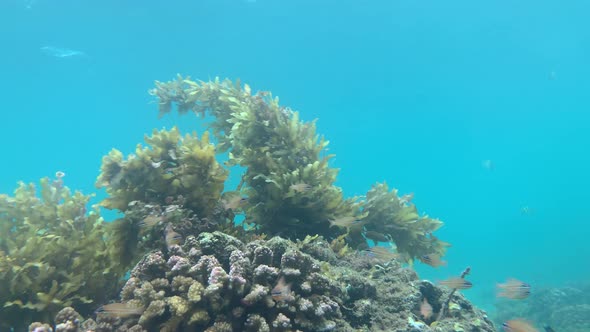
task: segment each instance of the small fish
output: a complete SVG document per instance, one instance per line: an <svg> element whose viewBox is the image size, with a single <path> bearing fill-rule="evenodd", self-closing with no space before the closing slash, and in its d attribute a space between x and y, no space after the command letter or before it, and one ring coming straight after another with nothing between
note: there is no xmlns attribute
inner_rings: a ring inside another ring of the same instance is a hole
<svg viewBox="0 0 590 332"><path fill-rule="evenodd" d="M63 178L66 175L65 172L61 171L57 171L55 174L55 177L59 179Z"/></svg>
<svg viewBox="0 0 590 332"><path fill-rule="evenodd" d="M174 245L178 245L182 244L183 239L181 235L173 230L171 224L166 225L165 234L165 241L168 248L170 248Z"/></svg>
<svg viewBox="0 0 590 332"><path fill-rule="evenodd" d="M488 159L489 160L486 160L482 161L482 167L487 170L490 171L496 170L495 169L495 165L493 161Z"/></svg>
<svg viewBox="0 0 590 332"><path fill-rule="evenodd" d="M225 210L235 210L244 206L248 200L248 198L237 195L236 195L232 197L231 198L222 200L222 203Z"/></svg>
<svg viewBox="0 0 590 332"><path fill-rule="evenodd" d="M544 328L545 332L555 332L555 330L551 327L548 325L544 325Z"/></svg>
<svg viewBox="0 0 590 332"><path fill-rule="evenodd" d="M520 211L522 215L532 215L534 213L533 209L532 209L528 206L524 206L522 207L521 207Z"/></svg>
<svg viewBox="0 0 590 332"><path fill-rule="evenodd" d="M160 216L154 215L149 215L146 217L138 223L138 225L139 227L148 229L151 228L156 225L161 221L164 219Z"/></svg>
<svg viewBox="0 0 590 332"><path fill-rule="evenodd" d="M503 323L502 326L505 332L538 332L538 330L537 329L533 327L533 325L526 321L521 319L512 319L514 320L509 320Z"/></svg>
<svg viewBox="0 0 590 332"><path fill-rule="evenodd" d="M423 300L420 306L420 312L421 316L425 319L429 319L432 315L433 313L433 309L431 305L429 303L426 298L423 298Z"/></svg>
<svg viewBox="0 0 590 332"><path fill-rule="evenodd" d="M362 220L356 217L350 216L344 216L346 217L341 217L331 220L329 220L330 226L331 227L336 226L350 228L354 226L359 226L363 224Z"/></svg>
<svg viewBox="0 0 590 332"><path fill-rule="evenodd" d="M312 189L313 187L310 185L302 182L300 183L292 184L289 188L289 189L298 193L301 193L306 192Z"/></svg>
<svg viewBox="0 0 590 332"><path fill-rule="evenodd" d="M400 254L395 252L390 251L389 248L379 246L375 246L370 248L363 251L365 253L370 257L378 260L382 262L387 262L395 259L399 259L400 258Z"/></svg>
<svg viewBox="0 0 590 332"><path fill-rule="evenodd" d="M511 299L525 299L530 295L531 287L529 284L523 282L516 279L510 278L505 283L501 284L497 284L498 294L497 292L497 297L503 297Z"/></svg>
<svg viewBox="0 0 590 332"><path fill-rule="evenodd" d="M392 242L392 237L388 234L384 234L379 232L373 231L365 231L363 234L365 237L371 240L376 244L378 242Z"/></svg>
<svg viewBox="0 0 590 332"><path fill-rule="evenodd" d="M419 258L419 260L423 263L435 268L442 266L446 266L447 265L447 261L443 261L440 256L441 255L433 254L427 254L429 255L424 255Z"/></svg>
<svg viewBox="0 0 590 332"><path fill-rule="evenodd" d="M281 302L286 301L288 302L293 300L294 298L291 294L291 283L285 283L285 281L284 277L281 277L278 281L276 285L272 290L271 293L272 299L276 301L277 302Z"/></svg>
<svg viewBox="0 0 590 332"><path fill-rule="evenodd" d="M84 52L65 48L61 48L52 46L45 46L40 48L41 51L47 55L59 58L65 58L77 56L83 56L87 55Z"/></svg>
<svg viewBox="0 0 590 332"><path fill-rule="evenodd" d="M168 149L168 154L172 160L177 160L177 158L176 153L174 149L170 149L169 151Z"/></svg>
<svg viewBox="0 0 590 332"><path fill-rule="evenodd" d="M126 318L134 316L139 316L144 312L145 308L141 306L135 305L128 303L112 303L101 306L97 311L97 314L107 315L109 316L121 318Z"/></svg>
<svg viewBox="0 0 590 332"><path fill-rule="evenodd" d="M158 168L162 165L163 161L156 162L152 161L151 164L153 168Z"/></svg>
<svg viewBox="0 0 590 332"><path fill-rule="evenodd" d="M472 287L473 286L471 282L462 278L458 277L454 277L443 281L438 282L439 285L441 285L454 289L468 289Z"/></svg>

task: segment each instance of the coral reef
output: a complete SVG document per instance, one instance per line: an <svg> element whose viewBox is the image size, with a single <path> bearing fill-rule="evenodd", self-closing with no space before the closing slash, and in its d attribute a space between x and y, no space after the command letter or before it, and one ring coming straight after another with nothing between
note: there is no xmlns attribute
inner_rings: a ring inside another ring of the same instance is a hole
<svg viewBox="0 0 590 332"><path fill-rule="evenodd" d="M112 259L109 255L109 237L104 223L97 210L90 211L88 215L86 210L90 197L78 192L72 193L63 183L63 173L58 172L56 179L43 178L40 182L40 190L32 183L20 183L13 196L0 195L0 280L0 331L12 327L17 329L26 327L25 322L35 319L46 319L52 316L63 307L73 305L86 315L98 303L104 302L115 294L120 285L119 281L123 271L117 260Z"/></svg>
<svg viewBox="0 0 590 332"><path fill-rule="evenodd" d="M494 320L499 323L515 317L525 317L538 326L550 325L555 331L579 332L586 331L590 331L590 284L586 283L567 287L555 288L538 288L525 300L520 301L500 300L496 303L496 312L494 316Z"/></svg>
<svg viewBox="0 0 590 332"><path fill-rule="evenodd" d="M199 115L213 115L210 126L218 149L211 143L208 132L182 136L178 129L154 131L128 158L115 148L105 157L95 186L106 189L108 196L99 206L124 212L123 217L105 225L96 210L86 214L87 195L71 194L60 179L42 179L41 198L36 198L34 186L22 184L14 197L0 196L0 231L15 236L0 239L0 294L0 327L24 328L35 319L28 331L204 331L208 332L353 331L451 331L492 332L494 327L483 312L472 306L460 293L444 290L418 278L415 272L400 264L430 254L441 256L448 245L432 235L443 223L419 214L408 195L400 197L384 184L375 184L364 199L343 197L342 189L334 185L338 170L329 166L331 155L326 154L327 141L316 133L315 122L301 122L298 113L284 107L267 90L253 94L248 85L229 81L196 82L179 76L177 80L157 84L150 93L158 98L161 116L176 107L180 114L191 111ZM228 173L216 159L216 153L229 152L228 166L241 165L245 170L237 190L223 192ZM398 252L379 247L366 250L368 241L393 243ZM235 224L235 214L242 213L246 219L239 227ZM123 289L119 288L122 274L131 268ZM112 290L121 290L116 300ZM98 308L94 317L89 312Z"/></svg>
<svg viewBox="0 0 590 332"><path fill-rule="evenodd" d="M134 308L143 308L134 315L128 315L128 311L115 311L98 315L96 319L83 322L77 316L68 314L81 325L94 326L93 330L98 332L115 330L122 331L244 331L390 331L394 332L421 331L450 331L493 332L493 326L484 313L474 307L460 294L451 295L449 308L442 321L421 317L419 307L423 299L428 299L437 314L451 293L425 281L420 281L413 270L402 268L396 260L375 267L365 255L352 252L339 260L321 236L298 244L278 237L265 241L261 240L244 243L233 237L220 232L212 232L189 237L182 246L176 244L166 252L156 251L146 254L131 272L131 276L121 291L119 302Z"/></svg>

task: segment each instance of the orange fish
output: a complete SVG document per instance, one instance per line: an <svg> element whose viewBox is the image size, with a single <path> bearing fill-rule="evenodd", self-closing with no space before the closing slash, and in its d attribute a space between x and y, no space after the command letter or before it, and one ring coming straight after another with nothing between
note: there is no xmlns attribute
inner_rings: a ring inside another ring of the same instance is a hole
<svg viewBox="0 0 590 332"><path fill-rule="evenodd" d="M455 277L442 281L438 282L439 285L441 285L454 289L468 289L472 287L472 283L469 281L459 277Z"/></svg>
<svg viewBox="0 0 590 332"><path fill-rule="evenodd" d="M439 254L430 254L428 255L424 255L419 258L421 262L435 268L442 266L446 266L447 262L442 260Z"/></svg>
<svg viewBox="0 0 590 332"><path fill-rule="evenodd" d="M428 302L426 298L424 298L421 304L420 309L420 313L424 319L428 319L432 316L433 312L433 308L432 307Z"/></svg>
<svg viewBox="0 0 590 332"><path fill-rule="evenodd" d="M273 300L277 302L290 301L291 301L295 298L291 295L291 283L285 283L285 281L284 277L281 277L278 281L275 287L272 289L271 294Z"/></svg>
<svg viewBox="0 0 590 332"><path fill-rule="evenodd" d="M503 297L511 299L523 299L527 298L530 294L531 286L528 284L523 282L516 279L510 278L505 283L501 284L497 284L497 291L498 289L497 297Z"/></svg>
<svg viewBox="0 0 590 332"><path fill-rule="evenodd" d="M144 306L135 305L127 303L112 303L101 306L97 311L97 314L107 315L109 316L121 318L126 318L134 316L140 316L144 311Z"/></svg>
<svg viewBox="0 0 590 332"><path fill-rule="evenodd" d="M533 327L533 325L526 321L522 319L514 319L504 322L502 325L504 331L509 332L538 332L538 330L537 329Z"/></svg>

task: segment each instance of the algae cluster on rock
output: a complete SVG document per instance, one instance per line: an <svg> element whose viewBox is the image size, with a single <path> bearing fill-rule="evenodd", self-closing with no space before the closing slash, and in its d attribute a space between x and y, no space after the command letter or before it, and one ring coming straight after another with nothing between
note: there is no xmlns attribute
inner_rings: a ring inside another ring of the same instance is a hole
<svg viewBox="0 0 590 332"><path fill-rule="evenodd" d="M97 210L86 212L90 197L78 192L73 193L63 183L63 174L58 173L58 177L54 180L47 178L41 179L39 191L34 183L25 184L21 182L14 192L14 196L0 195L0 331L12 327L18 328L32 319L49 318L64 306L75 306L82 312L87 314L99 304L109 299L120 286L120 281L123 271L117 261L112 259L109 254L109 236L104 223Z"/></svg>
<svg viewBox="0 0 590 332"><path fill-rule="evenodd" d="M231 162L247 168L243 178L248 196L248 205L245 210L247 222L256 224L263 233L301 239L308 235L319 234L331 239L340 234L336 228L330 228L330 220L346 217L363 218L364 231L387 235L396 245L399 251L408 255L410 259L429 254L444 254L448 244L439 240L431 234L443 225L439 220L418 215L415 205L400 200L396 190L389 191L385 184L377 184L367 194L366 200L362 201L355 198L344 199L341 188L334 186L337 170L329 167L328 162L332 156L325 153L328 142L316 134L315 122L306 123L300 120L298 113L279 105L279 100L266 91L253 94L249 85L228 81L196 82L179 76L176 80L164 83L156 81L156 87L150 93L158 98L160 116L172 111L175 104L181 114L191 111L199 115L211 114L215 120L210 124L224 151L229 149ZM355 247L363 247L365 239L361 235L363 228L357 227L349 230L348 242Z"/></svg>
<svg viewBox="0 0 590 332"><path fill-rule="evenodd" d="M279 105L279 98L273 98L270 92L262 91L253 95L250 86L228 81L196 82L179 76L177 80L166 83L156 82L156 88L150 92L159 99L160 115L170 112L173 104L177 105L179 113L194 112L200 115L211 114L214 120L210 125L219 143L220 151L229 150L230 164L236 164L246 168L243 180L249 201L245 209L246 222L256 224L260 231L269 234L279 234L291 238L302 238L310 234L330 235L329 220L344 215L354 215L359 207L351 200L344 200L341 188L334 185L337 173L336 169L329 167L328 162L332 156L325 154L326 140L316 134L315 122L304 122L299 119L298 113Z"/></svg>
<svg viewBox="0 0 590 332"><path fill-rule="evenodd" d="M145 136L146 146L138 145L134 153L125 158L120 150L114 149L102 159L101 172L96 183L97 188L105 188L109 196L99 204L104 207L124 212L125 216L115 221L112 226L116 244L111 250L121 260L129 263L151 249L166 247L166 232L173 232L181 237L208 229L206 225L230 224L233 220L220 206L220 199L228 173L216 160L215 146L209 141L209 133L205 132L199 139L196 133L188 134L182 136L178 128L174 127L170 130L154 130L151 136Z"/></svg>
<svg viewBox="0 0 590 332"><path fill-rule="evenodd" d="M106 208L123 211L127 210L130 203L134 201L142 201L149 204L165 204L170 200L182 196L185 201L184 206L192 210L200 216L207 216L211 214L219 199L228 173L215 159L215 148L209 141L209 135L206 131L199 140L196 134L181 136L180 131L175 127L170 130L154 130L151 136L146 135L145 140L148 146L138 145L134 153L125 158L119 150L113 149L103 160L99 177L96 184L98 188L105 188L109 196L100 204Z"/></svg>
<svg viewBox="0 0 590 332"><path fill-rule="evenodd" d="M123 153L114 149L103 160L96 187L106 189L108 196L100 205L123 212L124 216L105 227L96 213L78 215L102 232L96 243L88 243L88 250L100 256L96 264L117 264L117 269L135 266L119 298L108 301L103 293L91 299L105 305L94 320L84 321L72 312L62 313L65 326L73 326L68 330L121 331L194 330L217 331L380 331L391 327L393 331L428 330L432 320L422 320L417 312L421 299L428 298L436 311L441 305L442 291L432 286L431 292L423 291L414 272L403 268L395 259L376 262L364 252L349 249L365 248L369 232L383 234L411 258L426 254L444 254L445 244L432 235L442 222L418 214L415 206L383 184L374 185L364 200L344 197L341 188L334 185L338 171L328 165L331 155L326 154L327 141L316 134L315 122L302 122L298 113L279 105L279 99L264 91L253 94L249 86L229 81L196 82L180 77L168 83L157 82L151 93L159 99L161 115L170 112L175 104L180 113L193 112L214 117L210 127L218 144L216 149L206 133L199 139L196 134L182 136L177 128L158 131L144 138L148 146L138 145L134 154L124 157ZM446 324L460 324L473 331L493 331L484 316L459 295L453 295L454 303L465 308L437 323L436 331L451 331ZM223 192L228 173L215 158L218 152L229 152L229 164L246 168L237 192ZM235 212L243 212L249 231L234 226ZM333 227L340 218L359 221L360 227ZM72 301L58 302L56 308L70 304L83 307L86 297ZM80 274L82 281L92 277L95 266L87 266L88 271ZM43 292L50 294L52 283ZM34 206L35 200L22 202ZM45 328L39 323L32 329ZM115 268L105 267L107 274ZM77 290L76 296L86 296ZM76 258L69 251L64 254Z"/></svg>

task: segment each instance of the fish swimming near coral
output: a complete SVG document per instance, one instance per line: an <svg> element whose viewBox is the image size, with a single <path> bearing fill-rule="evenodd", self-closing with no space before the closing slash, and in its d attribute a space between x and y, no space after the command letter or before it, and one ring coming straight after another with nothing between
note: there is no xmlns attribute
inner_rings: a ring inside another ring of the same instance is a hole
<svg viewBox="0 0 590 332"><path fill-rule="evenodd" d="M232 210L232 211L242 207L247 203L248 199L247 197L243 197L239 195L235 195L227 199L223 199L222 202L223 208L226 210Z"/></svg>
<svg viewBox="0 0 590 332"><path fill-rule="evenodd" d="M433 309L431 305L429 303L426 298L423 298L423 300L420 307L420 312L421 316L425 319L429 319L432 315L433 313Z"/></svg>
<svg viewBox="0 0 590 332"><path fill-rule="evenodd" d="M353 216L343 216L345 217L340 217L335 219L329 220L330 226L331 227L335 226L349 228L357 226L360 226L364 224L363 220Z"/></svg>
<svg viewBox="0 0 590 332"><path fill-rule="evenodd" d="M129 303L110 303L112 304L107 304L100 307L97 311L97 315L104 315L113 317L124 318L141 315L144 311L146 309L142 306Z"/></svg>
<svg viewBox="0 0 590 332"><path fill-rule="evenodd" d="M528 284L516 279L510 278L506 282L501 284L497 284L497 297L502 297L512 299L523 299L527 298L530 294L531 290L531 286Z"/></svg>
<svg viewBox="0 0 590 332"><path fill-rule="evenodd" d="M308 191L312 189L313 187L310 185L302 182L300 183L292 184L289 188L289 189L298 193L303 193Z"/></svg>
<svg viewBox="0 0 590 332"><path fill-rule="evenodd" d="M452 289L460 289L458 290L468 289L472 287L474 285L469 281L459 277L455 277L442 281L438 282L438 284L444 286L448 287Z"/></svg>
<svg viewBox="0 0 590 332"><path fill-rule="evenodd" d="M364 251L367 255L368 256L377 260L381 262L386 262L390 261L394 259L398 259L402 256L399 253L390 251L389 248L379 246L375 246L365 250Z"/></svg>
<svg viewBox="0 0 590 332"><path fill-rule="evenodd" d="M384 234L379 232L373 231L367 231L363 232L363 234L366 238L372 240L376 246L378 242L392 242L392 237L388 234Z"/></svg>
<svg viewBox="0 0 590 332"><path fill-rule="evenodd" d="M420 261L425 264L435 268L442 266L446 266L447 262L442 260L439 254L428 254L428 255L424 255L419 258Z"/></svg>
<svg viewBox="0 0 590 332"><path fill-rule="evenodd" d="M284 277L281 277L278 281L275 287L272 289L271 294L273 300L277 302L289 301L293 300L293 296L291 294L291 283L286 283Z"/></svg>
<svg viewBox="0 0 590 332"><path fill-rule="evenodd" d="M168 248L170 248L174 245L178 245L182 244L183 239L181 235L173 230L171 224L168 224L165 229L165 241Z"/></svg>
<svg viewBox="0 0 590 332"><path fill-rule="evenodd" d="M138 226L143 229L149 229L153 227L163 220L162 216L158 216L156 215L150 214L138 223Z"/></svg>
<svg viewBox="0 0 590 332"><path fill-rule="evenodd" d="M514 320L509 320L503 323L502 326L505 332L537 332L539 331L535 328L534 328L532 324L522 319L512 319Z"/></svg>

